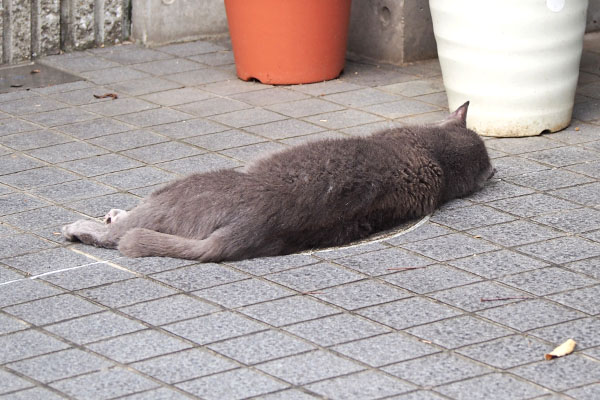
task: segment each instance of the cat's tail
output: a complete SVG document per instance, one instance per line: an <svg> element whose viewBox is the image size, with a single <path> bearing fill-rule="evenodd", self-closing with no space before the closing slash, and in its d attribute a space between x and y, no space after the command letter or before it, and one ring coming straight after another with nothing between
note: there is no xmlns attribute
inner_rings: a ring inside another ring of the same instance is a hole
<svg viewBox="0 0 600 400"><path fill-rule="evenodd" d="M124 255L130 257L146 257L150 256L182 258L196 260L203 262L212 262L221 261L224 256L221 238L213 232L208 238L200 240L187 238L142 228L135 228L128 231L120 240L118 246L118 250Z"/></svg>

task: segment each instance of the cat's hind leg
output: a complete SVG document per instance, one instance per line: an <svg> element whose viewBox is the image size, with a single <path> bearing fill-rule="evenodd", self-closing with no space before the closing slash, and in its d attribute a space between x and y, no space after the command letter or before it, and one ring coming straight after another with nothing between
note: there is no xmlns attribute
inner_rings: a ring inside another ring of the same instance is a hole
<svg viewBox="0 0 600 400"><path fill-rule="evenodd" d="M105 225L92 220L79 220L71 224L62 227L62 234L68 241L79 241L85 244L93 245L99 247L116 248L117 244L116 240L112 239L110 234L109 225Z"/></svg>
<svg viewBox="0 0 600 400"><path fill-rule="evenodd" d="M118 246L119 251L124 255L130 257L146 257L150 256L163 257L169 257L189 259L205 262L214 262L224 260L227 256L223 238L218 229L205 239L192 239L174 235L159 232L143 228L135 228L128 231L121 239Z"/></svg>

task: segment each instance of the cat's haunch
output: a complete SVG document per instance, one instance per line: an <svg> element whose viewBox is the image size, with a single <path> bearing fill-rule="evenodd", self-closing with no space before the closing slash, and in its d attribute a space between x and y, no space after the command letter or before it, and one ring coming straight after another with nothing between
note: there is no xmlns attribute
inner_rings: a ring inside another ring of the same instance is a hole
<svg viewBox="0 0 600 400"><path fill-rule="evenodd" d="M476 133L466 128L467 102L439 124L395 128L364 137L324 140L306 143L254 162L244 171L224 170L192 175L175 181L154 192L131 211L111 210L102 224L93 220L79 220L62 228L65 239L108 248L118 248L122 254L132 257L153 256L176 257L211 262L288 254L302 250L343 245L397 225L404 221L429 214L446 201L468 195L481 188L494 172L483 141Z"/></svg>

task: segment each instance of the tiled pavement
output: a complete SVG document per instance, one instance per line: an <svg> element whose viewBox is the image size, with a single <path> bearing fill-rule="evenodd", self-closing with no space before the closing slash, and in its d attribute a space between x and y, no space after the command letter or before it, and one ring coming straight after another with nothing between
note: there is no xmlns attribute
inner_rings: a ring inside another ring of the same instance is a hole
<svg viewBox="0 0 600 400"><path fill-rule="evenodd" d="M315 138L363 135L388 125L437 120L448 112L437 60L400 68L349 63L342 79L310 85L274 87L236 80L232 55L226 47L204 41L149 49L128 45L44 58L43 63L78 74L84 81L0 95L0 399L188 399L227 399L255 397L263 399L449 399L600 398L600 39L593 39L583 57L580 87L572 125L562 132L531 138L486 140L499 174L482 192L443 207L424 225L404 236L343 250L221 264L199 264L179 259L122 259L117 252L65 243L57 233L61 225L82 216L99 217L110 208L130 208L154 188L179 175L218 168L237 168L258 155ZM562 359L544 362L543 354L571 336L578 342L576 353ZM94 98L105 93L118 93L117 100ZM420 267L399 272L396 267Z"/></svg>

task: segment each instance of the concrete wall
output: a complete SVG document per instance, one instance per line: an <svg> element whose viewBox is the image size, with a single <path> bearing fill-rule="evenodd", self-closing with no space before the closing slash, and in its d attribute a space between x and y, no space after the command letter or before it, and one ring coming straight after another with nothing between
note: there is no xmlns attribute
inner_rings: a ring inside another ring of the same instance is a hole
<svg viewBox="0 0 600 400"><path fill-rule="evenodd" d="M139 42L149 46L197 39L212 36L227 35L228 28L223 0L132 0L132 38Z"/></svg>
<svg viewBox="0 0 600 400"><path fill-rule="evenodd" d="M2 0L0 9L2 14L0 19L2 48L0 52L2 63L17 63L27 61L43 55L58 54L61 50L69 51L108 44L114 44L128 38L130 34L129 10L131 0Z"/></svg>

